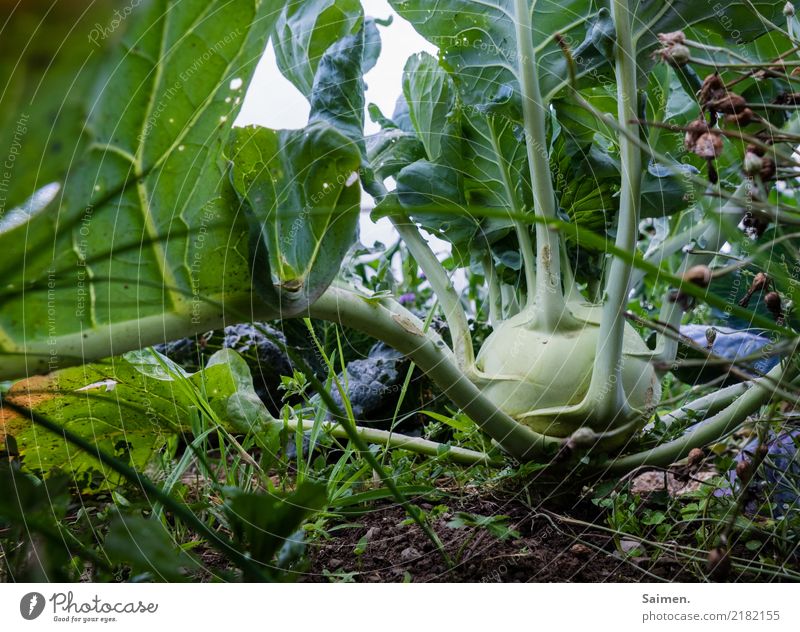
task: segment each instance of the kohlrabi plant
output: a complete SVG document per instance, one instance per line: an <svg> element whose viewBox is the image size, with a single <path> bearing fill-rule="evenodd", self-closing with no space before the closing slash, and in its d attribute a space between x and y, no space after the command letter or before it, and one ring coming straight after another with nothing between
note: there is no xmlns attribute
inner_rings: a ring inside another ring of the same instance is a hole
<svg viewBox="0 0 800 632"><path fill-rule="evenodd" d="M366 16L358 0L143 2L116 30L76 43L66 52L46 51L2 75L13 90L2 91L3 147L9 148L0 233L4 283L0 323L1 377L21 378L123 353L235 322L311 317L356 328L405 354L506 453L520 460L590 464L622 472L645 464L666 465L733 431L771 399L795 392L791 304L797 288L797 184L799 27L791 3L767 1L496 0L391 0L394 10L439 51L414 55L407 61L396 109L390 116L365 101L365 79L381 54L381 33L392 21ZM708 327L709 345L694 345L714 362L732 361L739 381L671 410L662 395L683 362L681 322L737 319L769 332L771 349L783 359L766 375L713 353L715 329ZM349 284L342 271L357 240L360 215L369 206L373 219L388 218L420 268L447 323L447 332L437 333L387 293L372 294ZM257 64L269 40L283 75L309 100L310 116L305 129L281 130L233 125ZM452 276L458 268L484 279L478 308L493 330L475 350L470 309ZM430 248L430 234L450 242L451 252L447 269ZM752 312L723 286L752 286ZM71 75L66 83L40 64L48 54ZM643 428L655 428L668 439L656 444ZM429 441L401 445L431 453ZM365 135L367 115L381 130Z"/></svg>

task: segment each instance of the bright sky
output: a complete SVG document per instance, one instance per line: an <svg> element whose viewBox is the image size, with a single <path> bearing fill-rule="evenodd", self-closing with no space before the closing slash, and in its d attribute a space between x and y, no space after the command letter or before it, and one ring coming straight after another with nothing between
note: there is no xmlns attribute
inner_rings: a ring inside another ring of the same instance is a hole
<svg viewBox="0 0 800 632"><path fill-rule="evenodd" d="M426 51L435 54L435 48L414 31L410 24L395 14L386 0L363 0L365 15L382 19L393 15L394 23L388 28L379 27L382 38L382 53L376 66L364 77L368 87L366 103L376 103L386 115L391 116L397 98L401 91L402 72L408 57L415 52ZM271 44L259 65L237 121L239 125L256 124L277 129L300 128L306 125L309 109L306 99L278 70ZM367 119L367 133L375 132L380 128Z"/></svg>
<svg viewBox="0 0 800 632"><path fill-rule="evenodd" d="M393 15L394 23L388 28L379 27L382 38L382 52L377 64L365 77L367 87L366 102L377 104L385 115L391 116L396 100L402 89L401 84L403 69L409 56L420 51L427 51L435 55L436 49L416 32L409 23L399 17L391 8L386 0L362 0L366 16L384 19ZM307 122L309 107L307 100L278 70L273 49L270 45L258 66L236 122L240 125L256 124L275 129L292 129L304 127ZM374 225L365 213L361 222L361 242L371 247L376 240L388 241L394 231L388 221L384 219ZM367 117L367 133L374 133L380 128ZM450 250L445 244L435 243L434 248L438 251Z"/></svg>

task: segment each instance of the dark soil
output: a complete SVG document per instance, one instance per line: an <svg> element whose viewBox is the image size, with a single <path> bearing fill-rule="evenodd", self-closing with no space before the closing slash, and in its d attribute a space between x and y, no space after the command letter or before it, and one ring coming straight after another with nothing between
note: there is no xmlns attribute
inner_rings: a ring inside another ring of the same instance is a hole
<svg viewBox="0 0 800 632"><path fill-rule="evenodd" d="M352 520L360 526L336 531L333 540L315 542L309 546L310 566L300 581L324 581L350 579L360 582L585 582L697 581L677 560L654 564L648 559L626 559L610 536L597 529L572 525L554 513L532 510L521 502L486 498L478 495L468 495L457 500L445 501L450 509L432 523L455 565L448 569L442 557L416 524L409 525L404 511L396 505L385 505ZM484 516L508 515L508 526L519 533L519 538L498 539L483 528L468 527L457 529L448 526L455 512L467 512ZM432 505L423 503L419 506L429 511Z"/></svg>

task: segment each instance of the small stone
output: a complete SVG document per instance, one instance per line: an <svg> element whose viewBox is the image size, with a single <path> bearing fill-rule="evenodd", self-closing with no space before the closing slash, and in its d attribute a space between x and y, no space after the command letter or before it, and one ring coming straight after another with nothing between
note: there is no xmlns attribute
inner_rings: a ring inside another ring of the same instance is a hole
<svg viewBox="0 0 800 632"><path fill-rule="evenodd" d="M574 555L578 557L587 557L593 552L590 548L585 545L580 543L576 543L570 548L570 552Z"/></svg>
<svg viewBox="0 0 800 632"><path fill-rule="evenodd" d="M411 546L404 549L400 554L400 559L405 562L413 561L419 558L420 554L418 550L415 547Z"/></svg>

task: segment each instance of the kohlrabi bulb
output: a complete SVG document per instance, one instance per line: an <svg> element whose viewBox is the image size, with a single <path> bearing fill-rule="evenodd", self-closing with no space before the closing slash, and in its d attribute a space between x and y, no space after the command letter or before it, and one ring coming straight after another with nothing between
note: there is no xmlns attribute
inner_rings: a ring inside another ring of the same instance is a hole
<svg viewBox="0 0 800 632"><path fill-rule="evenodd" d="M579 325L567 327L562 331L545 333L536 330L530 309L524 311L499 325L484 343L475 362L480 374L478 384L484 395L498 407L518 421L543 434L565 438L581 428L589 428L598 433L606 433L627 427L623 434L629 434L641 425L659 400L661 392L659 379L647 356L651 353L637 332L629 324L625 325L621 371L622 388L629 408L635 411L633 420L630 416L608 420L599 413L597 404L614 393L596 391L591 401L585 401L591 380L599 333L600 307L570 303L570 312Z"/></svg>

